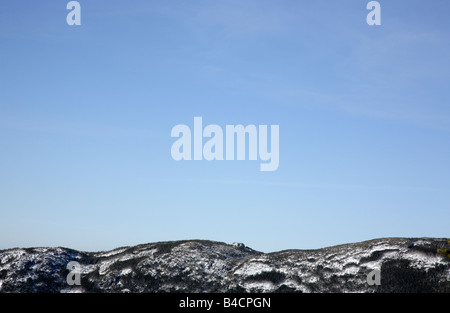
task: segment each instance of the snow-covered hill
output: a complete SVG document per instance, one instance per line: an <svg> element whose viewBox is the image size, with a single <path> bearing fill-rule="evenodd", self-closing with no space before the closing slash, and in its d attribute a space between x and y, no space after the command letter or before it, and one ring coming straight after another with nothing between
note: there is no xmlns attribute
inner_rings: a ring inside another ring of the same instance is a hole
<svg viewBox="0 0 450 313"><path fill-rule="evenodd" d="M222 292L450 292L450 257L437 253L437 249L449 249L448 239L420 238L386 238L313 250L290 250L271 253L262 253L243 246L200 240L150 243L131 247L125 247L106 252L87 253L64 248L35 248L0 250L0 292ZM72 261L78 261L81 285L69 285L66 280L69 273L66 265ZM368 285L367 276L375 270L379 270L381 284Z"/></svg>

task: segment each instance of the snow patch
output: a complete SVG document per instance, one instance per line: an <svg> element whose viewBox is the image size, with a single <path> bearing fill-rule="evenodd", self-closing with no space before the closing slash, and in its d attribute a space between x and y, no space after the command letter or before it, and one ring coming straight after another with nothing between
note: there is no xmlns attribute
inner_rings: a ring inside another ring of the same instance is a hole
<svg viewBox="0 0 450 313"><path fill-rule="evenodd" d="M108 257L119 254L127 250L129 248L120 248L122 249L118 249L110 251L97 254L95 255L98 257Z"/></svg>
<svg viewBox="0 0 450 313"><path fill-rule="evenodd" d="M132 269L128 268L124 269L120 272L121 277L122 276L129 275L132 271Z"/></svg>
<svg viewBox="0 0 450 313"><path fill-rule="evenodd" d="M63 289L59 292L62 293L83 293L83 290L80 288L66 288L68 289Z"/></svg>
<svg viewBox="0 0 450 313"><path fill-rule="evenodd" d="M260 290L263 292L267 292L273 290L273 284L269 282L250 282L252 283L247 283L244 285L247 290L255 289Z"/></svg>
<svg viewBox="0 0 450 313"><path fill-rule="evenodd" d="M248 276L255 275L259 274L263 272L269 272L274 270L274 268L266 264L257 262L252 262L248 264L246 264L234 272L235 275L241 275Z"/></svg>

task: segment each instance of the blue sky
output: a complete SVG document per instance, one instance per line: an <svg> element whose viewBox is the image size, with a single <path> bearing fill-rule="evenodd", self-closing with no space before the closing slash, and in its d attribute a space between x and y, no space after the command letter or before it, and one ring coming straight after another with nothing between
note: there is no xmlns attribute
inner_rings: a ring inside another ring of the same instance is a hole
<svg viewBox="0 0 450 313"><path fill-rule="evenodd" d="M450 214L450 104L448 94L450 75L450 28L448 24L449 1L444 0L422 1L381 1L382 26L366 25L366 1L81 1L81 26L66 25L66 1L0 1L0 248L40 246L61 246L90 251L111 249L120 246L167 240L202 239L243 243L264 252L293 248L315 248L382 237L448 237ZM280 163L277 172L260 172L259 161L174 161L171 157L171 128L179 123L193 126L193 116L202 116L204 124L280 125Z"/></svg>

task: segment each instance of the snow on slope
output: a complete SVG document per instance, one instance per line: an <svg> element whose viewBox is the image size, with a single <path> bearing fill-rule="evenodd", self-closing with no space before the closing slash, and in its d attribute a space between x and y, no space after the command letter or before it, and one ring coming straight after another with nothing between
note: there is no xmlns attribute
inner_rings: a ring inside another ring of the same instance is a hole
<svg viewBox="0 0 450 313"><path fill-rule="evenodd" d="M436 249L448 248L447 239L422 238L418 239L398 238L386 238L313 250L290 250L264 254L245 247L238 247L218 242L196 240L152 243L131 247L124 247L105 252L89 253L62 248L42 248L12 249L0 251L0 292L270 292L450 292L450 258L436 253ZM80 263L81 286L69 286L66 281L69 271L66 267L71 260ZM368 286L367 275L374 270L381 270L381 285Z"/></svg>

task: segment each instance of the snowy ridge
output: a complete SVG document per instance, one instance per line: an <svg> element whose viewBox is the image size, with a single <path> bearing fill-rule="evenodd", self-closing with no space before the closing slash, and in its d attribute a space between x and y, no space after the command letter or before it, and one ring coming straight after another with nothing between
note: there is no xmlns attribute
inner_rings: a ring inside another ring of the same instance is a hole
<svg viewBox="0 0 450 313"><path fill-rule="evenodd" d="M115 249L110 251L94 253L82 252L64 248L35 248L0 250L0 292L450 292L450 257L436 253L437 249L449 249L447 239L427 238L385 238L312 250L289 250L271 253L262 253L247 247L202 240L193 240L153 243ZM72 261L80 263L81 286L69 286L65 280L70 271L65 267ZM367 282L367 275L374 270L380 270L381 284L370 286Z"/></svg>

